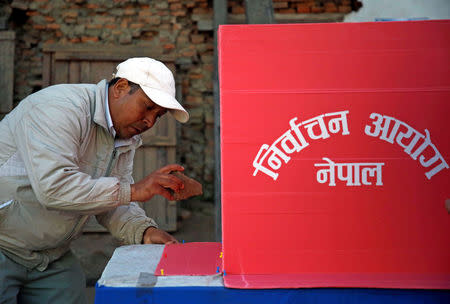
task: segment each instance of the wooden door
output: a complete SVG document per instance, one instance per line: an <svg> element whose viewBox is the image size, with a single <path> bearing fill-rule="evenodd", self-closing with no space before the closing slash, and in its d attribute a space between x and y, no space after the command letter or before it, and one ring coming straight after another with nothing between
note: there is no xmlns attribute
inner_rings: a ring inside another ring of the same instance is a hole
<svg viewBox="0 0 450 304"><path fill-rule="evenodd" d="M105 47L93 46L89 47L83 46L78 47L55 45L45 45L44 49L43 80L44 86L62 83L96 83L103 79L110 80L117 64L131 57L152 57L165 63L175 75L174 57L152 52L148 47L119 47L111 46ZM153 128L142 134L143 144L136 152L134 163L133 178L137 181L153 171L167 164L176 163L176 122L171 115L164 115ZM168 201L160 196L155 196L151 201L141 204L148 216L156 220L162 230L176 231L176 202ZM86 227L85 231L106 231L92 218Z"/></svg>
<svg viewBox="0 0 450 304"><path fill-rule="evenodd" d="M0 94L2 97L0 100L0 121L13 107L13 95L14 73L14 52L15 36L15 32L11 31L0 31L0 48L1 52L0 59Z"/></svg>

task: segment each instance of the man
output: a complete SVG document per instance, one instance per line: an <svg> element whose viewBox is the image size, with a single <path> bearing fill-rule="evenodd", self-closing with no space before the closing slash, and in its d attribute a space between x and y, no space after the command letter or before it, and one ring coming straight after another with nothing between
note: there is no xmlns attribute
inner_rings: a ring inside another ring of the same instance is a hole
<svg viewBox="0 0 450 304"><path fill-rule="evenodd" d="M142 143L139 134L152 127L159 117L169 111L179 122L186 122L189 118L188 112L175 100L175 85L173 75L165 65L158 61L148 58L131 58L118 65L114 79L107 83L105 79L97 84L65 84L48 87L27 97L0 122L0 303L85 303L84 291L85 281L80 265L69 251L70 242L81 234L84 225L90 215L95 215L99 223L125 244L173 243L177 241L169 234L157 228L156 224L135 202L149 201L156 193L173 201L173 193L184 188L183 182L169 172L185 170L177 164L165 166L135 184L131 176L135 149Z"/></svg>

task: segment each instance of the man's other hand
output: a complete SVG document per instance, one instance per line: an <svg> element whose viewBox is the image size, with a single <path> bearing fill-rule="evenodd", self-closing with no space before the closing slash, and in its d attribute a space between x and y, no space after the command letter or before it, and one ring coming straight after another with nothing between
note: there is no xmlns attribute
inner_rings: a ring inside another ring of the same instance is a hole
<svg viewBox="0 0 450 304"><path fill-rule="evenodd" d="M174 244L179 242L173 237L173 236L166 232L157 228L153 227L150 227L145 230L143 237L142 243L145 244Z"/></svg>
<svg viewBox="0 0 450 304"><path fill-rule="evenodd" d="M181 166L176 164L172 164L164 167L150 174L143 179L137 183L131 185L131 201L145 202L149 200L156 194L161 195L169 200L174 200L173 196L168 189L169 188L176 192L177 192L184 188L184 185L181 179L169 173L175 171L182 171L185 169Z"/></svg>

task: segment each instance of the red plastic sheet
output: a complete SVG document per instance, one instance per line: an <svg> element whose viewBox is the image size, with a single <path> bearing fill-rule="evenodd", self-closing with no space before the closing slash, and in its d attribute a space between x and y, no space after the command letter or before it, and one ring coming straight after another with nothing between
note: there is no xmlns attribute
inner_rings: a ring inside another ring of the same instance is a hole
<svg viewBox="0 0 450 304"><path fill-rule="evenodd" d="M219 37L221 106L222 212L225 282L227 287L250 288L295 287L323 287L450 288L450 217L444 202L450 198L450 128L448 123L450 110L450 21L438 21L334 24L280 25L250 25L220 26Z"/></svg>
<svg viewBox="0 0 450 304"><path fill-rule="evenodd" d="M175 244L170 244L165 246L162 256L154 274L158 276L164 275L168 276L173 275L211 275L219 273L222 273L221 243L211 242L191 242L193 243Z"/></svg>

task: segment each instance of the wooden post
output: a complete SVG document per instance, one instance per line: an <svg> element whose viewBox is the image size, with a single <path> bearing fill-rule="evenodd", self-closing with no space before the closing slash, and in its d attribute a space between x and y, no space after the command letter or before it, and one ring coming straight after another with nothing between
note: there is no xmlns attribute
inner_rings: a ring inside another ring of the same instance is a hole
<svg viewBox="0 0 450 304"><path fill-rule="evenodd" d="M0 96L2 96L0 100L0 120L4 114L6 114L13 109L13 95L14 73L14 54L15 36L15 32L11 31L0 31L0 48L1 52L0 59Z"/></svg>
<svg viewBox="0 0 450 304"><path fill-rule="evenodd" d="M245 5L246 19L248 24L269 24L274 23L274 12L272 4L272 0L245 0Z"/></svg>
<svg viewBox="0 0 450 304"><path fill-rule="evenodd" d="M215 237L216 241L221 241L222 237L221 224L221 176L220 143L220 92L219 87L218 64L218 51L217 47L218 37L218 29L219 25L227 23L227 0L214 0L213 4L214 12L214 78L213 82L214 100L214 124L215 146Z"/></svg>
<svg viewBox="0 0 450 304"><path fill-rule="evenodd" d="M221 224L221 181L220 136L220 96L218 70L218 59L217 40L218 34L217 32L219 25L227 23L227 0L214 0L213 4L214 12L214 68L214 78L213 82L214 96L214 123L215 145L215 237L216 241L221 241L222 237ZM252 24L263 24L274 23L274 13L272 5L272 0L245 0L246 10L246 15L247 23Z"/></svg>

